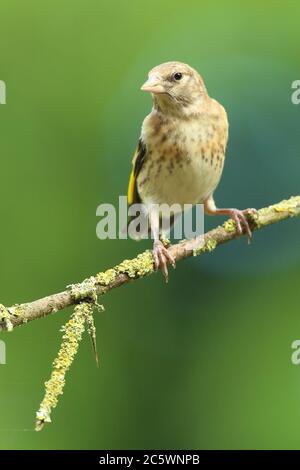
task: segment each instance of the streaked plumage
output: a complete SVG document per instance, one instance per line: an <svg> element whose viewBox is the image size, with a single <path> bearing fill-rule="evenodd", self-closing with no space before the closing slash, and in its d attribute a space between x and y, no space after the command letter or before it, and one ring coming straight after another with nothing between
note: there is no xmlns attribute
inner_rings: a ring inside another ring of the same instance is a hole
<svg viewBox="0 0 300 470"><path fill-rule="evenodd" d="M153 101L152 111L144 120L138 147L133 160L133 168L128 189L128 205L139 201L146 205L166 203L170 205L176 203L181 205L188 204L204 203L207 213L217 213L228 214L236 220L238 228L242 231L242 226L251 234L245 215L236 209L216 209L212 195L220 180L222 173L228 136L228 124L227 115L223 106L209 96L201 76L191 66L178 62L169 62L159 65L150 71L148 80L141 89L152 93ZM154 254L157 267L161 267L167 277L166 261L170 261L174 264L167 251L159 241L158 233L154 241Z"/></svg>

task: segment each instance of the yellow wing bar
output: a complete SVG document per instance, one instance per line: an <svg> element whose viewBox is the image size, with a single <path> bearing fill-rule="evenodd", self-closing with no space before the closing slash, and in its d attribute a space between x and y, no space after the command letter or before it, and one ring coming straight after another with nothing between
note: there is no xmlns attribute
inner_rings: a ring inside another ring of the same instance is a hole
<svg viewBox="0 0 300 470"><path fill-rule="evenodd" d="M135 202L139 201L136 186L136 181L140 170L143 164L146 153L146 147L140 137L139 141L138 146L134 154L132 162L133 167L130 176L128 188L127 198L129 206Z"/></svg>
<svg viewBox="0 0 300 470"><path fill-rule="evenodd" d="M132 169L130 176L128 187L127 200L129 207L132 203L133 204L134 197L135 179L134 173L134 169Z"/></svg>

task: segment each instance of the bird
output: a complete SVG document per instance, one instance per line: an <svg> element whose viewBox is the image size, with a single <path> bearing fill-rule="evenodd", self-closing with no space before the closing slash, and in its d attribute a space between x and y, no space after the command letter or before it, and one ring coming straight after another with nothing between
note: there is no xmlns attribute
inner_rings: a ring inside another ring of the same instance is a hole
<svg viewBox="0 0 300 470"><path fill-rule="evenodd" d="M132 162L132 169L129 180L127 199L129 208L135 204L142 204L153 236L153 253L155 270L161 269L167 282L168 279L168 263L176 268L176 261L163 240L158 216L150 209L156 205L167 204L169 205L203 204L205 215L226 215L234 220L238 234L246 233L249 241L252 237L252 232L247 219L248 214L256 209L218 208L214 200L214 192L220 181L223 171L229 126L226 110L218 101L210 97L202 77L193 67L178 61L170 61L156 66L150 70L146 81L140 89L151 94L153 103L152 110L144 119L138 144Z"/></svg>

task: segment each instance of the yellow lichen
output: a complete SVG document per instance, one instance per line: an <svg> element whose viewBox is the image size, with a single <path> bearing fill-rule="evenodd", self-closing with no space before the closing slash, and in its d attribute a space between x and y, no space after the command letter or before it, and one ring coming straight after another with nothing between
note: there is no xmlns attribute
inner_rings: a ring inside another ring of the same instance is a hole
<svg viewBox="0 0 300 470"><path fill-rule="evenodd" d="M298 200L296 198L292 198L288 200L284 200L278 204L274 205L273 208L275 212L287 212L292 215L293 215L296 213L296 209L298 205L296 201Z"/></svg>
<svg viewBox="0 0 300 470"><path fill-rule="evenodd" d="M84 280L83 282L66 286L71 289L71 294L74 300L79 301L77 300L82 300L89 299L93 302L95 303L97 299L96 284L96 277L92 276L91 277Z"/></svg>
<svg viewBox="0 0 300 470"><path fill-rule="evenodd" d="M129 260L125 260L114 269L119 273L126 273L129 277L133 278L138 277L142 277L147 275L154 271L154 266L153 255L151 251L146 251L143 253L138 255L135 259Z"/></svg>
<svg viewBox="0 0 300 470"><path fill-rule="evenodd" d="M223 227L227 233L231 233L236 231L236 224L233 219L229 219L224 222Z"/></svg>
<svg viewBox="0 0 300 470"><path fill-rule="evenodd" d="M209 239L206 244L205 247L205 251L211 252L215 249L217 245L217 241L213 239Z"/></svg>
<svg viewBox="0 0 300 470"><path fill-rule="evenodd" d="M85 323L87 323L87 327L91 334L95 335L93 320L91 319L92 315L93 305L88 302L82 302L75 306L74 312L68 322L61 328L64 333L60 349L56 358L53 363L53 368L50 379L45 384L45 388L46 390L44 398L36 415L36 429L37 431L41 430L45 422L51 422L51 411L57 405L59 397L62 394L65 383L65 376L73 361L77 352L85 327Z"/></svg>
<svg viewBox="0 0 300 470"><path fill-rule="evenodd" d="M278 215L279 219L284 218L291 217L299 215L300 209L300 200L299 196L295 196L297 197L292 197L288 200L284 200L279 203L259 210L256 222L257 227L260 228L265 225L269 225L270 223L274 223L278 218L274 219L274 213Z"/></svg>
<svg viewBox="0 0 300 470"><path fill-rule="evenodd" d="M14 304L11 308L10 306L10 311L13 316L18 317L22 316L24 313L24 311L21 305L17 304Z"/></svg>
<svg viewBox="0 0 300 470"><path fill-rule="evenodd" d="M171 243L169 239L166 237L162 235L161 234L160 239L161 241L166 248L170 247Z"/></svg>
<svg viewBox="0 0 300 470"><path fill-rule="evenodd" d="M12 316L8 309L4 306L5 305L0 304L0 323L4 323L6 331L12 331L13 329L13 324L11 320Z"/></svg>
<svg viewBox="0 0 300 470"><path fill-rule="evenodd" d="M143 253L139 254L136 258L130 260L126 259L112 269L106 270L108 271L98 273L95 277L97 285L101 285L106 286L112 283L116 278L118 274L126 274L132 278L141 277L145 276L150 273L154 270L153 265L153 256L152 252L148 250Z"/></svg>
<svg viewBox="0 0 300 470"><path fill-rule="evenodd" d="M256 215L256 217L254 221L256 226L258 229L262 227L264 223L265 217L265 216L269 214L270 210L270 208L266 207L268 208L263 208L258 211Z"/></svg>
<svg viewBox="0 0 300 470"><path fill-rule="evenodd" d="M96 277L96 280L97 284L103 285L106 286L113 282L117 275L117 273L115 269L108 269L107 271L98 273L95 277Z"/></svg>
<svg viewBox="0 0 300 470"><path fill-rule="evenodd" d="M136 258L129 260L125 260L115 267L99 273L84 280L83 282L74 284L67 286L71 291L72 298L76 301L85 300L89 300L96 305L97 297L97 286L109 286L116 278L120 274L127 274L130 278L142 277L154 271L154 261L152 252L148 250L143 253L138 255Z"/></svg>
<svg viewBox="0 0 300 470"><path fill-rule="evenodd" d="M207 241L203 241L203 243L193 250L193 256L197 256L203 253L212 252L217 246L217 242L215 239L211 238L210 237Z"/></svg>

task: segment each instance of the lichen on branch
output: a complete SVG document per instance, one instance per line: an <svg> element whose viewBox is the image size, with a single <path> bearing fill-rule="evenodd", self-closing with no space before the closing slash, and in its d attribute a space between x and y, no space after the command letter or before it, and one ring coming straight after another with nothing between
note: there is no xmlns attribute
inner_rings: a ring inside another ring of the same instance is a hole
<svg viewBox="0 0 300 470"><path fill-rule="evenodd" d="M75 306L74 312L66 324L60 329L63 333L62 342L57 356L53 362L53 368L50 379L45 384L45 395L36 414L36 430L39 431L43 428L44 424L51 422L51 415L52 409L56 407L60 395L62 395L65 384L65 378L66 374L73 362L79 347L80 342L86 326L89 331L93 329L92 333L95 339L95 334L93 316L93 304L89 302L81 302Z"/></svg>
<svg viewBox="0 0 300 470"><path fill-rule="evenodd" d="M116 266L71 286L67 290L30 302L22 304L16 304L10 307L0 306L0 330L10 330L14 327L59 311L82 300L90 300L102 295L133 280L140 279L155 272L152 252L148 250L129 260L125 260ZM198 256L212 252L220 245L235 239L241 236L237 231L233 220L229 219L222 225L192 240L184 240L169 247L170 252L177 261L192 256ZM295 196L270 206L260 209L255 215L248 214L249 222L253 231L262 229L269 225L277 223L289 218L300 216L300 196Z"/></svg>
<svg viewBox="0 0 300 470"><path fill-rule="evenodd" d="M44 398L37 413L36 430L41 430L44 424L51 421L51 411L57 404L65 384L65 376L75 357L85 329L89 332L98 363L98 358L96 348L96 332L93 315L93 308L104 309L97 304L97 298L105 294L114 288L122 286L130 281L142 278L154 272L154 261L152 252L148 250L131 260L125 260L114 267L90 277L79 283L70 285L65 291L42 298L32 302L6 307L0 303L0 330L12 331L14 327L53 313L75 304L75 310L71 317L62 329L64 333L60 349L56 358L53 363L53 368L50 379L45 384L46 389ZM222 225L192 240L184 240L168 248L176 261L192 256L198 256L212 252L220 245L240 237L233 220L229 219ZM300 216L300 196L295 196L274 205L261 209L255 214L248 214L248 219L253 231L262 229L267 226L289 218Z"/></svg>

